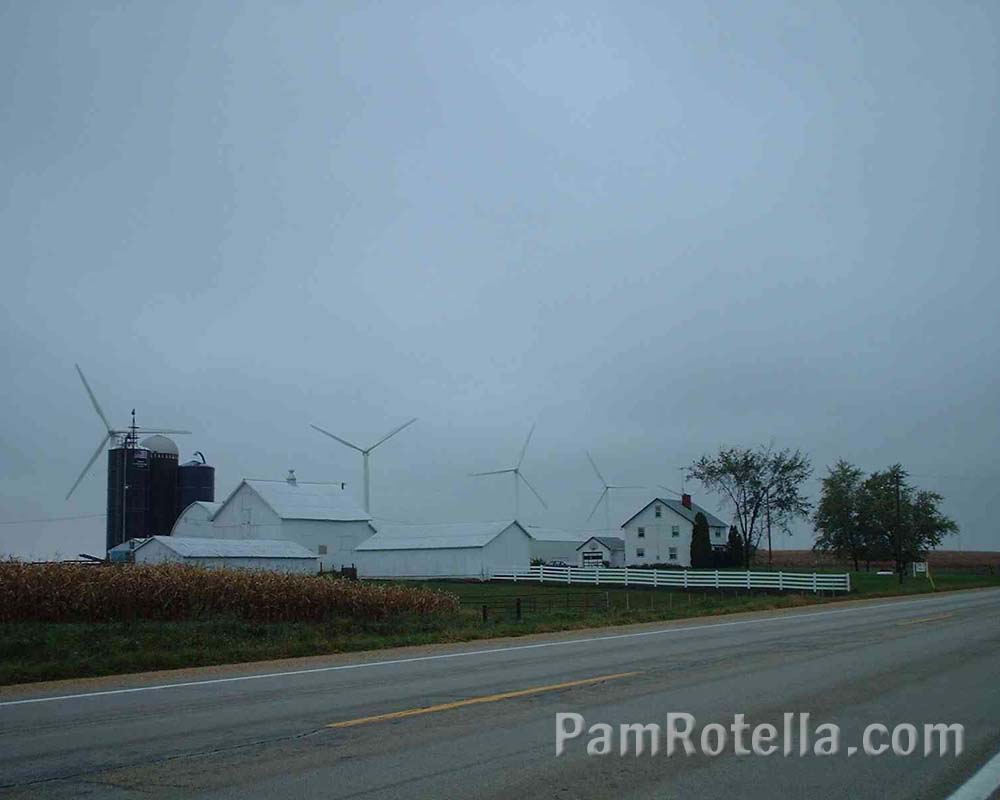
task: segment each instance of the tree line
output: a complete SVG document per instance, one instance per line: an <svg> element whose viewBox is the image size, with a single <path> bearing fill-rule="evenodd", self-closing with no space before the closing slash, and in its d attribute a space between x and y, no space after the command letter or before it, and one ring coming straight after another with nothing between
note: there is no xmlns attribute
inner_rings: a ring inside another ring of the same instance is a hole
<svg viewBox="0 0 1000 800"><path fill-rule="evenodd" d="M708 520L701 514L696 515L691 544L691 564L695 567L742 566L748 569L765 536L770 538L773 530L787 534L794 519L810 518L817 537L813 549L851 561L857 571L862 563L890 560L901 577L912 562L923 560L928 551L938 546L946 535L957 532L959 526L940 511L941 494L914 486L901 463L869 474L845 460L839 460L822 480L820 498L815 507L803 493L803 485L813 472L809 457L798 449L776 449L769 445L753 448L723 447L716 454L703 456L689 466L688 479L697 479L707 490L720 496L734 515L726 548L714 549L710 543Z"/></svg>

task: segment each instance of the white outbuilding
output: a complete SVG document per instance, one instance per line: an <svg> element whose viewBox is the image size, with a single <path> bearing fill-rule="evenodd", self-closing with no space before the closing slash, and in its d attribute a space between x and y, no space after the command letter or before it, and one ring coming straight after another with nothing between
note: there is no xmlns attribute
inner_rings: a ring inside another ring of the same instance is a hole
<svg viewBox="0 0 1000 800"><path fill-rule="evenodd" d="M244 479L212 513L209 526L204 524L204 514L208 509L186 508L173 529L173 535L227 539L281 540L297 543L317 556L324 570L337 569L354 564L356 546L374 534L369 515L344 491L343 484L298 481L292 472L285 480Z"/></svg>
<svg viewBox="0 0 1000 800"><path fill-rule="evenodd" d="M577 548L588 538L589 534L559 529L538 527L538 526L524 526L532 540L531 551L531 557L545 562L562 561L569 565L576 565L578 557Z"/></svg>
<svg viewBox="0 0 1000 800"><path fill-rule="evenodd" d="M315 554L294 542L278 540L242 540L195 537L153 536L139 543L132 552L134 563L141 564L179 563L209 568L216 568L272 571L302 574L316 574L319 570L319 562Z"/></svg>
<svg viewBox="0 0 1000 800"><path fill-rule="evenodd" d="M613 568L619 568L625 566L625 546L624 539L619 537L593 536L578 546L576 565L583 567L596 567L605 566Z"/></svg>
<svg viewBox="0 0 1000 800"><path fill-rule="evenodd" d="M455 578L483 578L498 570L530 566L532 538L517 521L424 525L381 525L377 533L355 548L359 576L368 578L381 577L420 578L442 577Z"/></svg>

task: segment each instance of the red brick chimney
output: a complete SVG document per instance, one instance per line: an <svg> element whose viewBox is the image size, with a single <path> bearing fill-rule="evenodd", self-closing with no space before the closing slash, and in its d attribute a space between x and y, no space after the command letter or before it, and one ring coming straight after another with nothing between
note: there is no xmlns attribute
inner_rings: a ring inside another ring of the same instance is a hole
<svg viewBox="0 0 1000 800"><path fill-rule="evenodd" d="M684 493L681 498L683 506L691 510L692 505L691 494Z"/></svg>

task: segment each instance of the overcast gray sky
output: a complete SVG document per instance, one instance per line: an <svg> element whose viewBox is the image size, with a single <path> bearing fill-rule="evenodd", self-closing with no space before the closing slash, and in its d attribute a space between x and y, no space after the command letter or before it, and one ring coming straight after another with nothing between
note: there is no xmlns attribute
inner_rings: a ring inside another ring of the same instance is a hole
<svg viewBox="0 0 1000 800"><path fill-rule="evenodd" d="M103 513L105 472L102 460L68 503L62 499L103 433L71 366L78 360L114 421L187 427L181 457L201 448L217 468L220 495L243 477L282 477L293 466L301 479L344 480L360 495L360 456L309 430L310 421L365 444L412 415L421 420L373 456L375 516L416 521L504 518L513 513L509 478L467 478L467 472L510 465L532 421L539 424L523 468L551 505L548 513L522 495L526 522L581 527L601 488L583 455L588 447L613 482L678 485L678 466L721 444L775 443L809 451L820 474L840 456L873 470L901 460L920 485L942 491L967 549L998 549L998 385L1000 6L994 2L400 3L0 2L0 279L3 388L0 400L0 521ZM104 520L0 525L0 552L41 556L102 551ZM650 494L640 490L617 495L612 514L620 522ZM786 546L810 546L807 525ZM718 503L693 486L695 498L714 511Z"/></svg>

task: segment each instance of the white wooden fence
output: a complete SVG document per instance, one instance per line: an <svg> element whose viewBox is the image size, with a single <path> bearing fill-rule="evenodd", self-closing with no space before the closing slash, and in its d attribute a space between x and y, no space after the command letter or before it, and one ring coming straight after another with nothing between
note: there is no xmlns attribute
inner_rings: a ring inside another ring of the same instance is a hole
<svg viewBox="0 0 1000 800"><path fill-rule="evenodd" d="M696 588L768 589L781 591L814 592L824 591L850 592L850 573L761 572L718 570L704 571L625 568L536 566L497 568L485 576L486 580L496 580L520 582L661 587Z"/></svg>

